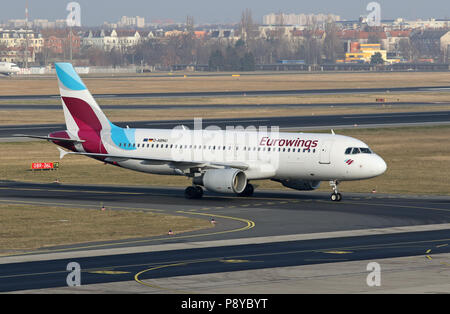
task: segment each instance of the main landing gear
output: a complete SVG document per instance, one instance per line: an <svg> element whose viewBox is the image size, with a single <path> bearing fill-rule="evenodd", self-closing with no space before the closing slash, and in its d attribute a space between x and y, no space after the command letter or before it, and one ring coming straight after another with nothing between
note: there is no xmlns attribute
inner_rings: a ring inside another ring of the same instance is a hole
<svg viewBox="0 0 450 314"><path fill-rule="evenodd" d="M338 187L339 181L335 180L331 181L329 183L333 190L333 192L330 197L332 201L337 202L341 201L342 200L342 196L340 192L339 194Z"/></svg>
<svg viewBox="0 0 450 314"><path fill-rule="evenodd" d="M188 199L198 199L202 198L203 194L203 188L200 186L190 186L185 189L185 197Z"/></svg>
<svg viewBox="0 0 450 314"><path fill-rule="evenodd" d="M254 191L254 186L252 184L248 183L247 184L244 190L244 191L238 194L239 197L249 197L253 195Z"/></svg>
<svg viewBox="0 0 450 314"><path fill-rule="evenodd" d="M202 198L203 194L203 189L201 186L197 185L193 185L186 188L184 193L186 199L198 199ZM249 197L253 195L254 191L254 187L253 185L248 183L245 188L241 193L237 194L240 197Z"/></svg>

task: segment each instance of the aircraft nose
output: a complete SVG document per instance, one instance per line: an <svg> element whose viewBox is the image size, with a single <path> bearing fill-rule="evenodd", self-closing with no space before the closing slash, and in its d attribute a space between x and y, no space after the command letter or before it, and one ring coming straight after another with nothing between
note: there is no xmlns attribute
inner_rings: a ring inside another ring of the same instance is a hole
<svg viewBox="0 0 450 314"><path fill-rule="evenodd" d="M380 175L384 173L387 169L387 165L386 163L381 157L377 156L378 158L376 159L378 159L375 164L376 170L376 175Z"/></svg>

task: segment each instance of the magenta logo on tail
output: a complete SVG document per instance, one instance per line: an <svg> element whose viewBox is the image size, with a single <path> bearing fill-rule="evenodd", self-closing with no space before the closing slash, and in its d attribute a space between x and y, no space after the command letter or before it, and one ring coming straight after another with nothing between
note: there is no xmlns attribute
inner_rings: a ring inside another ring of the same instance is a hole
<svg viewBox="0 0 450 314"><path fill-rule="evenodd" d="M102 126L96 114L90 105L84 101L80 99L71 97L62 97L62 99L79 129L78 133L78 137L82 140L87 141L82 144L86 152L107 154L107 152L101 141L101 134Z"/></svg>

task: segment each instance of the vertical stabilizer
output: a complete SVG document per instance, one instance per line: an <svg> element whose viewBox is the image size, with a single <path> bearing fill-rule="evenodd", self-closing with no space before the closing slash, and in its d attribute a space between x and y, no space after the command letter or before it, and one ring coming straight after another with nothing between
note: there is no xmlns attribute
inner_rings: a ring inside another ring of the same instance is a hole
<svg viewBox="0 0 450 314"><path fill-rule="evenodd" d="M101 139L103 134L110 133L111 125L109 121L102 111L93 97L84 84L71 63L56 63L55 66L57 74L62 103L63 106L67 130L71 134L87 142L82 145L86 151L97 152L105 152Z"/></svg>

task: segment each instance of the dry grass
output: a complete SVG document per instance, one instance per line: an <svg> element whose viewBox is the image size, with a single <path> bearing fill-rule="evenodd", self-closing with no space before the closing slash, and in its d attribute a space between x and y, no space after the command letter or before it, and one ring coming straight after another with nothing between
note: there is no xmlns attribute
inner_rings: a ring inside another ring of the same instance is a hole
<svg viewBox="0 0 450 314"><path fill-rule="evenodd" d="M173 185L188 184L187 178L181 177L157 176L131 171L117 167L103 164L90 158L86 158L81 156L71 156L59 161L59 154L55 145L44 141L38 141L36 142L4 143L0 143L0 178L3 180L11 180L27 182L36 182L51 183L57 178L63 183L96 184L113 184L119 181L126 185L152 185L150 184ZM43 162L48 161L53 162L60 161L60 165L60 169L56 171L34 171L29 170L32 162Z"/></svg>
<svg viewBox="0 0 450 314"><path fill-rule="evenodd" d="M385 174L375 179L355 182L346 182L341 185L342 192L370 192L374 187L380 192L391 193L436 194L450 195L450 169L449 165L450 147L447 143L450 136L450 125L440 127L428 127L406 128L341 130L336 133L357 137L366 142L371 148L385 159L389 167ZM147 185L170 186L185 186L190 184L189 180L183 177L150 175L102 164L89 158L77 156L69 156L62 160L60 170L53 172L34 172L28 171L31 162L57 161L59 155L55 146L45 142L31 142L27 143L0 143L0 177L6 180L13 180L31 182L53 182L57 176L62 183L95 184ZM270 181L256 181L260 188L281 188L280 184ZM321 189L330 190L326 182Z"/></svg>
<svg viewBox="0 0 450 314"><path fill-rule="evenodd" d="M189 97L185 98L179 97L153 98L138 98L120 99L114 98L98 99L99 105L128 105L126 104L138 105L142 104L149 105L153 104L160 105L170 105L174 104L187 105L223 105L236 104L249 105L278 104L318 104L349 103L370 103L377 104L376 99L381 98L385 99L385 102L441 102L448 103L450 100L450 92L429 93L425 92L417 92L413 93L393 93L371 94L328 94L300 95L273 96L269 95L265 96L245 96L223 97Z"/></svg>
<svg viewBox="0 0 450 314"><path fill-rule="evenodd" d="M113 210L99 211L101 210L23 205L11 205L0 205L0 253L9 253L21 250L32 250L44 247L98 241L105 241L155 236L166 234L170 229L178 233L208 228L212 225L206 220L145 212Z"/></svg>
<svg viewBox="0 0 450 314"><path fill-rule="evenodd" d="M180 109L139 109L135 110L119 109L112 109L104 110L105 114L112 122L137 121L180 120L192 120L200 117L204 119L237 118L254 118L288 116L305 116L336 115L381 113L435 111L449 110L450 106L440 105L417 106L411 105L396 106L388 105L380 105L378 106L335 106L301 107L293 108L276 106L272 107L254 108L250 107L236 108L216 108ZM0 110L0 125L49 124L61 124L65 123L63 112L62 110Z"/></svg>
<svg viewBox="0 0 450 314"><path fill-rule="evenodd" d="M383 98L387 102L398 103L396 102L409 103L425 102L448 103L450 100L450 92L438 92L434 93L424 92L415 92L413 93L391 93L369 94L315 94L311 95L261 96L244 96L222 97L166 97L160 98L156 97L144 98L100 98L96 100L101 106L106 105L231 105L255 105L271 104L275 105L292 104L322 104L324 105L338 103L368 103L377 104L376 99ZM21 100L0 100L0 104L5 104L10 105L14 104L27 105L52 105L61 106L61 100L54 98L49 99Z"/></svg>
<svg viewBox="0 0 450 314"><path fill-rule="evenodd" d="M431 105L423 106L407 105L395 106L387 105L376 107L325 107L331 103L375 103L375 98L385 98L387 102L449 102L450 92L425 93L391 94L311 95L248 97L203 97L187 98L99 99L100 105L129 104L200 104L234 104L255 105L255 108L182 109L105 110L111 121L130 121L178 119L191 119L196 117L211 118L259 117L277 116L395 112L447 110L450 106L443 105ZM447 85L450 81L450 73L338 73L251 75L244 75L236 79L230 76L186 77L152 77L144 76L130 77L84 78L92 93L132 93L155 92L218 91L296 89L389 87L434 85ZM59 93L55 79L51 78L32 79L17 78L0 80L0 95L55 94ZM0 110L0 125L64 123L62 110ZM308 108L281 108L275 105L271 108L257 108L258 104L310 104L312 103L324 104L324 107ZM0 103L37 104L60 104L56 98L46 100L34 100L14 101L4 100Z"/></svg>
<svg viewBox="0 0 450 314"><path fill-rule="evenodd" d="M218 91L274 90L309 89L356 88L396 87L415 86L431 86L450 85L450 72L416 72L414 73L314 73L286 74L282 73L265 75L248 75L242 74L239 78L228 76L189 76L185 78L181 77L150 77L146 76L128 77L111 77L101 78L83 77L84 81L92 93L108 94L113 93L187 92ZM59 94L55 78L14 78L12 79L2 79L0 86L0 95L28 95Z"/></svg>

